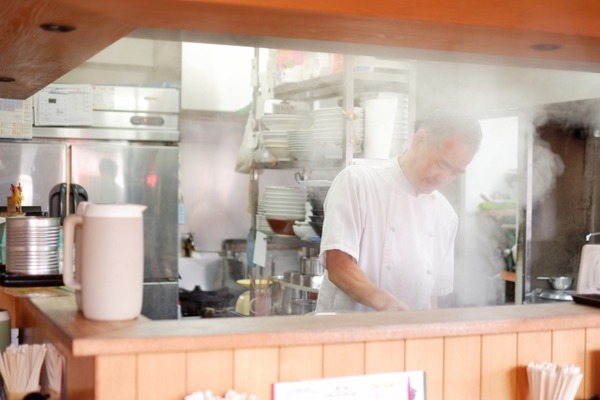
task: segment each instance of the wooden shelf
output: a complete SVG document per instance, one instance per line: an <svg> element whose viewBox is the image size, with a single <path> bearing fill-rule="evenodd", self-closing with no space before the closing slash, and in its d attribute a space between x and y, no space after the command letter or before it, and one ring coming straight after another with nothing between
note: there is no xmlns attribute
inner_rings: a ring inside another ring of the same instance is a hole
<svg viewBox="0 0 600 400"><path fill-rule="evenodd" d="M274 97L278 99L302 101L308 101L326 98L340 97L343 96L344 90L343 73L337 73L321 77L311 79L300 82L291 82L282 84L274 88ZM379 72L379 71L368 72L354 71L354 92L359 93L375 91L400 92L408 93L409 89L408 66L404 73Z"/></svg>
<svg viewBox="0 0 600 400"><path fill-rule="evenodd" d="M25 100L72 69L84 62L119 39L133 31L137 26L101 12L94 12L80 7L76 4L71 5L60 2L51 2L40 0L5 0L0 15L4 28L0 49L0 76L15 81L3 81L0 86L0 97ZM50 23L74 27L74 31L62 32L42 29L40 25Z"/></svg>

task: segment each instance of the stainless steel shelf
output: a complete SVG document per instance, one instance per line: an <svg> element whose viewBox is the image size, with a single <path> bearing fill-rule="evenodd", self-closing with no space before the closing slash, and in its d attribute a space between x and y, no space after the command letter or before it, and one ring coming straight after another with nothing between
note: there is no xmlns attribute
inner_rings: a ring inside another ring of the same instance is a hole
<svg viewBox="0 0 600 400"><path fill-rule="evenodd" d="M340 97L344 95L344 78L343 73L338 73L299 82L290 82L279 85L274 88L274 98L285 100L308 101L316 100L325 98ZM355 71L353 76L354 82L354 93L359 93L384 90L383 91L409 92L409 79L408 70L404 73L392 72L365 72Z"/></svg>
<svg viewBox="0 0 600 400"><path fill-rule="evenodd" d="M316 288L289 283L283 280L274 278L273 280L278 282L281 286L288 287L288 288L313 293L319 293L319 289L317 288Z"/></svg>
<svg viewBox="0 0 600 400"><path fill-rule="evenodd" d="M292 169L313 168L317 166L320 168L343 168L345 165L343 159L317 159L315 160L293 160L277 161L255 162L255 167L258 169Z"/></svg>
<svg viewBox="0 0 600 400"><path fill-rule="evenodd" d="M292 247L305 247L319 249L320 245L320 240L316 241L304 240L294 236L287 236L271 234L267 236L267 243L285 245Z"/></svg>
<svg viewBox="0 0 600 400"><path fill-rule="evenodd" d="M394 92L410 94L414 92L414 74L411 75L412 63L407 61L379 59L372 57L358 57L347 54L344 58L344 71L299 82L292 82L276 85L273 89L273 99L282 100L312 102L317 100L341 98L341 104L347 112L351 112L361 94L369 92ZM344 141L341 159L331 159L319 158L312 160L278 160L262 162L254 162L254 170L266 169L287 170L300 169L309 171L313 169L336 169L341 170L354 161L358 163L371 163L377 160L362 160L354 158L364 155L354 153L352 138L352 120L346 119L344 130ZM315 249L320 250L320 241L307 241L296 237L272 235L267 235L267 242L270 246L289 247ZM253 179L254 207L255 212L258 199L258 175L256 171Z"/></svg>

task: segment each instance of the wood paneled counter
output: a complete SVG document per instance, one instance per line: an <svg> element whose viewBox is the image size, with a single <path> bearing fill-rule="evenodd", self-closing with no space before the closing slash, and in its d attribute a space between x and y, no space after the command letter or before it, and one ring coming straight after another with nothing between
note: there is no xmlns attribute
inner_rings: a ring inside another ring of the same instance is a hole
<svg viewBox="0 0 600 400"><path fill-rule="evenodd" d="M286 316L255 318L228 318L174 321L152 321L142 318L132 321L105 323L86 320L76 310L73 296L29 298L23 309L28 330L35 327L35 341L47 340L55 344L67 358L67 382L68 398L127 399L182 399L185 394L208 389L220 394L231 388L269 400L271 382L418 369L426 370L427 399L527 399L526 364L533 361L577 364L585 371L578 398L588 398L600 392L600 381L594 378L600 374L600 309L569 303L451 309L420 312L349 314L314 316Z"/></svg>

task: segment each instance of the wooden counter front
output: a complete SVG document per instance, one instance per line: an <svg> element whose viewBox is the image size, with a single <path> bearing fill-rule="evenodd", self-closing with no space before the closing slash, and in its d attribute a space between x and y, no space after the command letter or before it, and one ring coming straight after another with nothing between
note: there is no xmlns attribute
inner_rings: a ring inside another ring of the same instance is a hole
<svg viewBox="0 0 600 400"><path fill-rule="evenodd" d="M228 318L174 321L152 321L144 319L109 323L86 320L77 311L72 297L30 298L23 311L30 315L40 333L37 337L54 343L68 359L67 382L68 398L125 399L179 399L195 391L209 389L220 395L229 389L257 395L263 400L269 400L272 382L408 370L426 370L427 399L528 399L525 366L532 361L548 361L579 365L584 371L584 378L577 398L586 399L600 392L600 362L600 309L569 303L451 309L420 312L345 314L326 316L286 316L255 318Z"/></svg>

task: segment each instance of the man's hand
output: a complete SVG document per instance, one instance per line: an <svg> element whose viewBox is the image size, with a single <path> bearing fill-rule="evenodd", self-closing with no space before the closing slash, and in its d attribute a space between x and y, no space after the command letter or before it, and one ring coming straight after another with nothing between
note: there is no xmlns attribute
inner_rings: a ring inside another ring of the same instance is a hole
<svg viewBox="0 0 600 400"><path fill-rule="evenodd" d="M370 281L366 275L360 268L355 260L348 254L339 250L327 250L325 256L325 262L327 267L329 280L348 296L358 302L379 311L405 311L410 309L405 303L401 302L388 292L378 287Z"/></svg>

